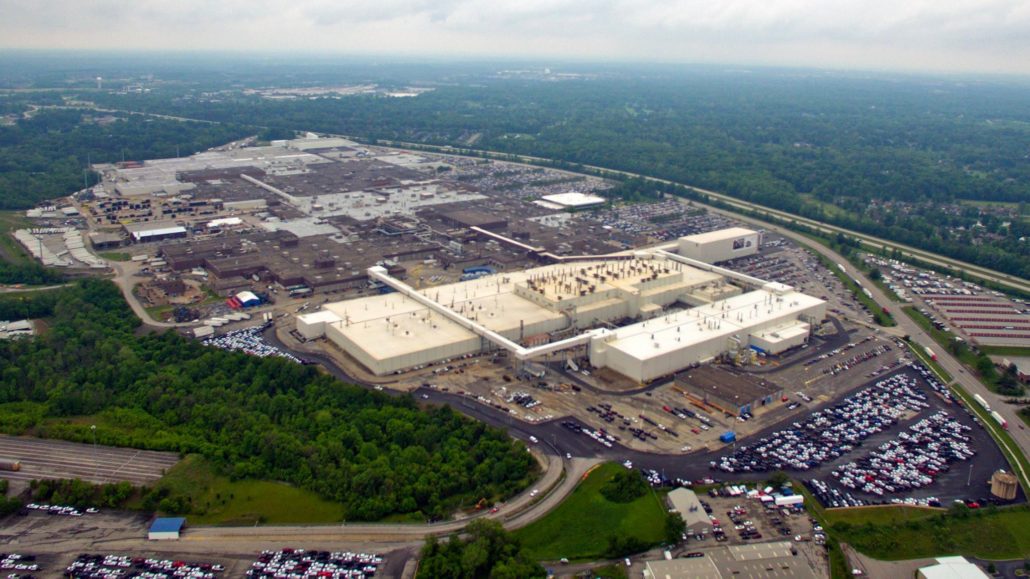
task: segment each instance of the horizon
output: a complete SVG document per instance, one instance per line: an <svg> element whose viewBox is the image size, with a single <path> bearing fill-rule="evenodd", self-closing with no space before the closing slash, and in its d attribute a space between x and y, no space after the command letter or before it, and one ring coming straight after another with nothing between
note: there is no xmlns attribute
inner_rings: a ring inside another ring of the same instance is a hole
<svg viewBox="0 0 1030 579"><path fill-rule="evenodd" d="M432 3L421 0L358 0L343 6L318 0L227 1L214 5L188 0L173 4L143 2L128 4L110 0L86 4L57 0L40 5L26 0L0 0L5 19L0 24L4 51L128 51L138 54L234 54L259 56L322 55L332 58L382 58L473 61L554 61L623 64L701 65L937 74L1030 75L1030 9L1016 0L930 2L917 0L898 7L883 0L823 2L816 0L736 0L716 6L694 0L559 0L530 2L463 0Z"/></svg>

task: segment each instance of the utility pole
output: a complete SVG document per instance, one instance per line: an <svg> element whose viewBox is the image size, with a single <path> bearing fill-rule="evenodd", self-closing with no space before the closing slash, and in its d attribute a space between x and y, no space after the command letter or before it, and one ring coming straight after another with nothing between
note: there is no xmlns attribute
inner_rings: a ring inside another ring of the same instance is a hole
<svg viewBox="0 0 1030 579"><path fill-rule="evenodd" d="M969 487L971 483L971 477L973 469L973 464L971 461L969 471L967 478L967 487Z"/></svg>
<svg viewBox="0 0 1030 579"><path fill-rule="evenodd" d="M96 426L94 423L90 428L92 432L93 437L94 457L94 478L97 483L99 483L99 469L98 454L97 443Z"/></svg>

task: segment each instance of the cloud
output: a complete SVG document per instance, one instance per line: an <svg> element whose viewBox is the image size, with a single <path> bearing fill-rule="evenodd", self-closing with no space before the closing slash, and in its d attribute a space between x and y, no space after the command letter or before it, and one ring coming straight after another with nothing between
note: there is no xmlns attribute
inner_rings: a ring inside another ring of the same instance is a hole
<svg viewBox="0 0 1030 579"><path fill-rule="evenodd" d="M930 70L958 69L1030 73L1030 3L1025 0L567 0L218 0L138 0L131 2L108 0L0 0L0 46L34 48L300 50L357 54L396 53L453 56L493 56L713 62L824 66L895 67Z"/></svg>

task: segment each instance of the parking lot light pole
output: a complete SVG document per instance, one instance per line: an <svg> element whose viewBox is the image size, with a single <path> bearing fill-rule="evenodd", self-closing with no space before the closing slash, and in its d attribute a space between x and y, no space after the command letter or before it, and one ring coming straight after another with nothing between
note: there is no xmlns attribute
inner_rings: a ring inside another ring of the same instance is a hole
<svg viewBox="0 0 1030 579"><path fill-rule="evenodd" d="M967 487L969 487L971 483L971 477L973 469L973 464L971 461L970 465L969 472L967 479Z"/></svg>
<svg viewBox="0 0 1030 579"><path fill-rule="evenodd" d="M99 482L99 469L98 452L97 443L96 426L94 423L90 428L92 432L93 437L94 455L94 478Z"/></svg>

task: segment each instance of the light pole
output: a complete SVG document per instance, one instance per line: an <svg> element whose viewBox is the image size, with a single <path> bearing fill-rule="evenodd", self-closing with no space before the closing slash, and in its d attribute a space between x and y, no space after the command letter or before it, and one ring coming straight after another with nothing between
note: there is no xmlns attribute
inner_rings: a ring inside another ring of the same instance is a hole
<svg viewBox="0 0 1030 579"><path fill-rule="evenodd" d="M971 483L971 477L973 469L973 463L971 462L970 464L969 473L967 477L967 487L969 487Z"/></svg>
<svg viewBox="0 0 1030 579"><path fill-rule="evenodd" d="M94 465L94 477L97 482L99 482L99 467L97 445L96 425L94 423L90 428L92 432L93 438L93 447Z"/></svg>

